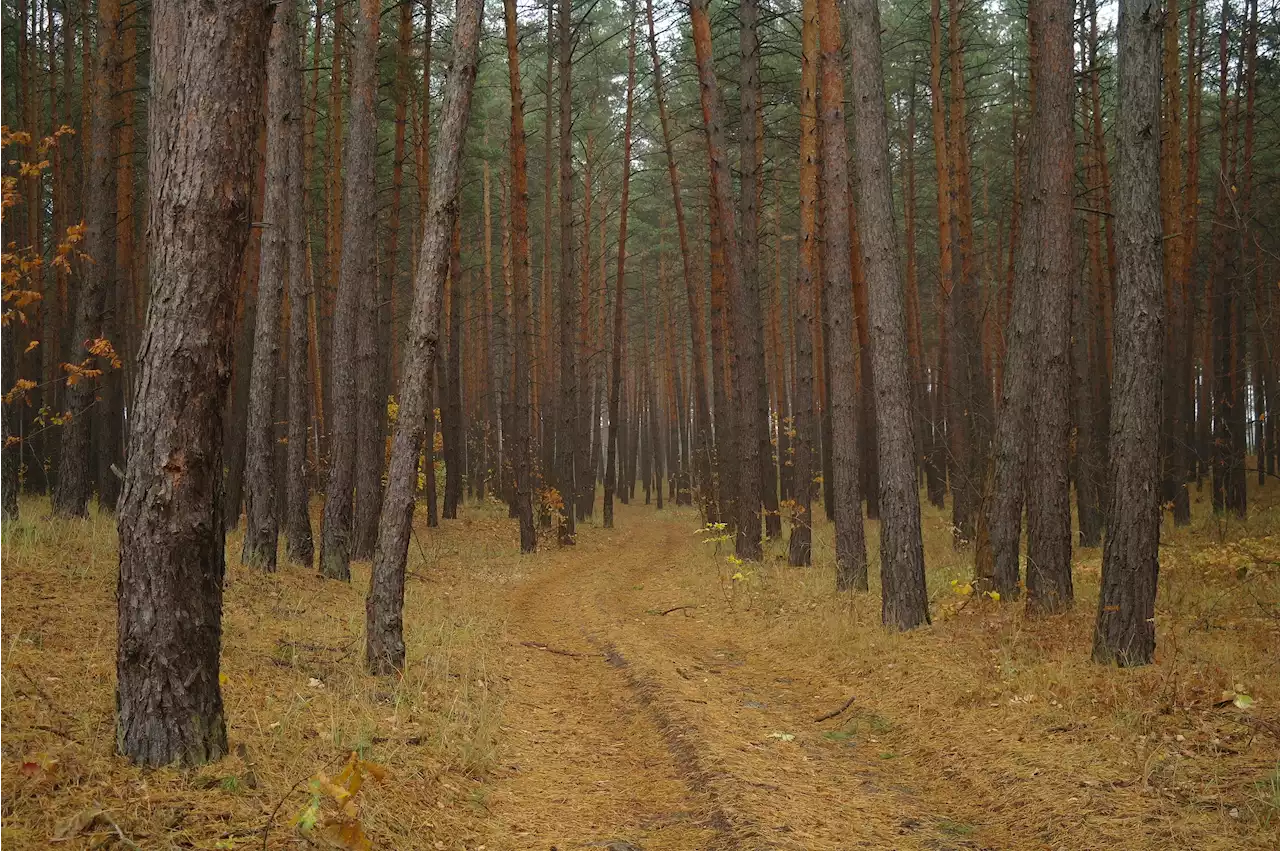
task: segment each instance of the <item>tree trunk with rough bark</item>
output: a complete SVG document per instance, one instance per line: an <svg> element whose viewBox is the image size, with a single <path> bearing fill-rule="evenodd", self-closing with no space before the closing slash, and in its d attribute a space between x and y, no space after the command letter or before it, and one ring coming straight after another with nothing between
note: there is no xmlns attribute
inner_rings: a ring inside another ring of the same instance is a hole
<svg viewBox="0 0 1280 851"><path fill-rule="evenodd" d="M824 213L823 228L823 275L828 304L830 337L828 343L831 361L830 407L832 419L832 455L834 482L836 584L838 590L868 590L865 531L863 521L858 444L858 403L856 389L855 320L853 306L853 277L850 262L847 129L845 124L841 28L835 0L819 0L819 36L821 56L820 128L822 147Z"/></svg>
<svg viewBox="0 0 1280 851"><path fill-rule="evenodd" d="M147 329L140 344L137 391L129 422L129 461L118 520L119 543L116 752L144 765L203 764L227 753L227 734L219 682L224 544L221 516L222 413L226 398L236 280L248 237L256 148L254 141L261 108L269 18L263 4L241 0L214 6L179 0L155 6L151 20L149 147L149 184L153 191L149 214L151 298Z"/></svg>
<svg viewBox="0 0 1280 851"><path fill-rule="evenodd" d="M1116 216L1118 262L1115 357L1115 388L1112 401L1109 522L1104 550L1102 580L1093 645L1094 661L1126 667L1153 662L1160 516L1160 354L1164 308L1161 289L1162 244L1159 146L1161 10L1155 0L1121 0L1119 9Z"/></svg>
<svg viewBox="0 0 1280 851"><path fill-rule="evenodd" d="M353 514L354 493L356 486L361 408L357 389L371 376L362 373L359 383L356 374L363 368L359 340L362 311L367 310L371 292L376 286L376 259L374 250L377 214L375 184L376 126L375 120L376 60L380 10L378 0L361 0L357 14L351 62L351 112L345 145L344 190L340 268L331 345L331 435L329 443L329 475L326 490L320 558L321 572L328 578L350 581L350 563L355 548Z"/></svg>
<svg viewBox="0 0 1280 851"><path fill-rule="evenodd" d="M882 624L903 630L930 623L926 593L918 485L914 460L910 403L906 320L893 209L884 74L880 41L881 29L878 0L851 0L849 6L857 180L863 232L863 265L867 275L870 333L876 344L871 355L875 378L879 447L881 527Z"/></svg>
<svg viewBox="0 0 1280 851"><path fill-rule="evenodd" d="M404 668L403 611L405 570L413 513L417 461L431 398L429 388L439 345L443 293L451 261L451 239L457 215L461 157L477 69L477 52L483 0L460 0L457 7L452 48L453 61L445 83L436 155L433 159L428 203L414 284L413 305L405 340L403 372L398 396L400 407L393 436L387 488L383 502L366 606L366 666L373 673L391 674Z"/></svg>
<svg viewBox="0 0 1280 851"><path fill-rule="evenodd" d="M818 0L804 0L802 7L799 167L799 263L792 297L795 315L794 333L795 347L793 426L795 434L792 443L794 448L792 528L788 548L788 562L793 566L807 566L811 563L814 465L815 412L813 338L815 315L815 286L818 233L816 227L818 134L816 91L818 82Z"/></svg>
<svg viewBox="0 0 1280 851"><path fill-rule="evenodd" d="M276 570L278 531L273 463L276 446L274 396L280 366L279 349L280 315L290 240L290 164L295 116L289 96L291 77L297 74L296 61L297 41L293 21L296 9L292 0L282 0L273 18L267 53L266 170L258 296L251 367L245 453L245 503L246 525L241 562L270 573Z"/></svg>

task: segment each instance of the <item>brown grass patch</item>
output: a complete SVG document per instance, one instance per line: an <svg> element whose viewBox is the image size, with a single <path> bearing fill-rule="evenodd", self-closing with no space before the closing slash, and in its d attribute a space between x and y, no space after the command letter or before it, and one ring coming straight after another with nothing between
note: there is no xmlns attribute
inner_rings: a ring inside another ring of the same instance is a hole
<svg viewBox="0 0 1280 851"><path fill-rule="evenodd" d="M407 672L398 682L370 677L362 669L365 592L369 565L356 563L351 585L324 580L312 571L289 566L269 576L239 566L240 534L228 537L222 673L232 756L200 769L143 771L114 755L115 537L113 517L96 511L85 521L48 520L46 502L23 501L23 520L4 527L3 672L3 841L13 847L45 847L66 818L99 807L129 840L144 848L262 848L264 827L278 806L267 847L296 847L293 819L308 803L307 779L320 769L335 772L352 750L388 769L390 779L364 787L361 820L378 848L473 848L484 809L484 779L493 764L500 703L502 620L491 605L492 585L484 580L492 555L511 550L506 520L485 512L428 534L420 528L410 550L406 606ZM61 847L127 846L105 820Z"/></svg>
<svg viewBox="0 0 1280 851"><path fill-rule="evenodd" d="M1168 522L1161 554L1157 663L1144 669L1120 670L1094 665L1089 658L1102 550L1076 550L1075 559L1076 608L1064 616L1028 619L1022 605L959 596L951 583L971 577L971 554L952 549L949 515L925 508L926 559L933 626L902 635L881 629L877 571L878 523L867 524L873 577L871 594L836 596L829 523L816 529L814 569L785 567L785 543L772 545L763 567L747 568L745 582L729 579L740 568L721 555L694 559L689 581L701 598L726 611L756 615L738 640L756 652L782 654L858 698L850 711L827 724L831 736L856 738L900 766L901 777L956 819L957 836L981 826L982 840L1013 848L1276 848L1280 841L1280 487L1258 492L1247 522L1213 520L1197 498L1195 525L1178 531ZM1238 688L1254 698L1253 706L1245 710L1223 700Z"/></svg>

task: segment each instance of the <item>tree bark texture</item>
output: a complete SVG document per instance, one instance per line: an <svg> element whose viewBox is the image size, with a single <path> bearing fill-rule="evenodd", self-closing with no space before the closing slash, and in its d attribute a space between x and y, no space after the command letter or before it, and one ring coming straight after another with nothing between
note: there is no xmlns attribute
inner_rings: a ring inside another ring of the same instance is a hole
<svg viewBox="0 0 1280 851"><path fill-rule="evenodd" d="M151 299L138 357L139 372L129 426L129 461L118 520L119 546L116 750L144 765L198 764L220 758L228 749L219 678L224 542L221 518L222 415L228 384L234 290L249 232L257 129L261 110L269 13L264 3L248 0L212 5L176 0L155 6L152 13L149 131L149 184L153 193L149 214Z"/></svg>

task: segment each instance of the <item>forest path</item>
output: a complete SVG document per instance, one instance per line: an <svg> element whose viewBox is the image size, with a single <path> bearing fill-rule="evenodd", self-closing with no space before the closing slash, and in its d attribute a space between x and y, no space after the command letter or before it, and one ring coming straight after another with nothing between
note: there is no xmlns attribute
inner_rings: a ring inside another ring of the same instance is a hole
<svg viewBox="0 0 1280 851"><path fill-rule="evenodd" d="M540 553L511 593L507 628L513 655L500 740L500 764L489 801L492 848L566 849L609 846L610 840L626 840L644 849L932 849L979 848L978 843L939 830L948 826L906 783L892 754L877 754L874 712L864 716L857 742L840 727L848 717L820 723L814 719L841 707L855 690L797 659L781 659L756 637L757 613L697 597L690 566L706 560L693 513L619 507L617 529L583 528L577 547Z"/></svg>

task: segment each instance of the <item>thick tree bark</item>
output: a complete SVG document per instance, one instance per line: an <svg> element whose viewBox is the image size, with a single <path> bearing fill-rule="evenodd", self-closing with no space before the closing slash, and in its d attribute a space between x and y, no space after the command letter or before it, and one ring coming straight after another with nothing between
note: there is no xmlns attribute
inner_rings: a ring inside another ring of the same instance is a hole
<svg viewBox="0 0 1280 851"><path fill-rule="evenodd" d="M357 383L357 374L363 363L357 337L361 326L360 313L366 310L376 281L375 233L376 223L375 163L376 147L376 58L380 9L377 0L361 0L356 20L356 35L352 55L351 113L346 142L341 257L332 335L330 471L327 483L320 558L321 571L326 577L349 581L354 544L353 502L356 479L360 409L358 387L367 383L365 373Z"/></svg>
<svg viewBox="0 0 1280 851"><path fill-rule="evenodd" d="M795 436L792 444L794 448L792 529L789 541L788 561L793 566L807 566L811 563L815 430L813 333L815 318L815 285L818 236L816 226L818 135L816 93L818 78L818 0L804 0L802 7L799 167L799 263L792 297L795 315L794 333L795 347L793 425Z"/></svg>
<svg viewBox="0 0 1280 851"><path fill-rule="evenodd" d="M261 239L259 281L247 417L245 463L245 498L246 526L241 561L270 573L276 570L278 529L273 462L276 444L274 398L280 364L279 349L280 315L290 240L290 164L295 116L289 96L291 78L297 74L296 62L297 40L294 26L295 8L293 0L283 0L276 8L269 39L267 64L266 177L263 213L265 222Z"/></svg>
<svg viewBox="0 0 1280 851"><path fill-rule="evenodd" d="M1162 245L1159 146L1161 8L1152 0L1121 0L1119 11L1116 227L1118 262L1115 357L1115 389L1112 402L1109 523L1104 550L1102 583L1093 643L1094 661L1130 666L1153 662L1159 537L1160 354L1164 307L1161 290Z"/></svg>
<svg viewBox="0 0 1280 851"><path fill-rule="evenodd" d="M906 320L893 207L878 0L851 0L849 5L857 179L863 232L863 262L868 284L870 332L876 343L871 356L875 378L880 470L882 623L896 629L909 629L929 622L921 533L919 497L914 459L910 404Z"/></svg>
<svg viewBox="0 0 1280 851"><path fill-rule="evenodd" d="M690 5L704 129L709 153L712 194L724 243L723 273L731 311L733 344L729 348L729 372L734 377L735 395L734 404L741 418L737 430L737 530L735 551L739 558L755 561L762 557L760 520L761 498L759 434L754 422L759 410L759 386L755 358L747 354L759 339L758 300L754 311L749 303L756 297L753 283L744 281L738 247L733 243L737 230L731 171L727 157L721 99L715 74L707 0L696 0Z"/></svg>
<svg viewBox="0 0 1280 851"><path fill-rule="evenodd" d="M819 0L819 33L821 60L820 127L822 150L824 212L823 227L823 275L828 305L830 337L828 343L831 361L830 407L832 419L832 450L836 543L836 584L838 590L868 590L865 531L862 510L856 382L855 324L850 246L847 130L845 122L841 28L835 0Z"/></svg>
<svg viewBox="0 0 1280 851"><path fill-rule="evenodd" d="M83 247L91 260L78 264L80 276L71 335L72 345L66 360L77 365L88 356L87 345L101 336L107 295L113 291L115 273L116 179L117 133L112 99L119 53L120 1L104 0L98 4L96 53L93 58L92 107L88 110L89 138L81 143L87 153L84 172L83 209L85 229ZM57 480L52 499L53 514L63 517L86 517L93 485L90 428L97 381L83 378L67 388L64 407L69 421L64 425Z"/></svg>
<svg viewBox="0 0 1280 851"><path fill-rule="evenodd" d="M154 7L151 22L149 146L151 303L140 349L137 391L129 422L129 461L119 515L119 550L116 750L145 765L198 764L219 758L228 750L219 679L224 541L221 521L222 413L227 391L235 283L248 237L255 154L254 138L260 115L269 19L265 5L244 0L214 5L177 0Z"/></svg>
<svg viewBox="0 0 1280 851"><path fill-rule="evenodd" d="M400 408L392 441L392 452L366 606L366 666L374 673L391 674L404 668L403 611L405 569L413 512L417 459L429 410L431 376L439 345L443 292L450 264L452 228L457 217L461 156L477 68L477 49L483 0L461 0L457 8L452 49L453 61L445 84L436 154L433 158L429 200L414 283L414 300L405 342L402 378L398 396Z"/></svg>

